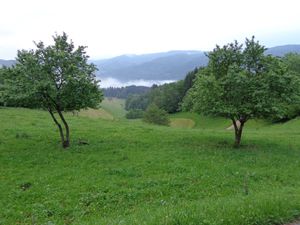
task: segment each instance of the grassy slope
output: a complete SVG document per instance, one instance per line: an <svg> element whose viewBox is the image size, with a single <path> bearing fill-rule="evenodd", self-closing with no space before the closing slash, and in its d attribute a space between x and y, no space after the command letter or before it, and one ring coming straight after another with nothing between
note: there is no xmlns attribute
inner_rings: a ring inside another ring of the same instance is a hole
<svg viewBox="0 0 300 225"><path fill-rule="evenodd" d="M106 98L102 101L101 106L102 108L114 116L114 118L118 120L119 119L125 118L126 110L124 109L125 105L125 101L124 99L112 98Z"/></svg>
<svg viewBox="0 0 300 225"><path fill-rule="evenodd" d="M199 116L199 115L195 113L185 112L178 112L180 113L172 114L170 116L172 122L172 119L180 119L182 118L189 119L193 120L195 124L194 127L197 128L212 130L221 129L225 129L227 128L232 124L230 120L219 117L220 118L204 116ZM268 125L268 123L264 121L260 120L251 120L245 125L249 128L259 129L267 125Z"/></svg>
<svg viewBox="0 0 300 225"><path fill-rule="evenodd" d="M89 109L82 110L75 114L77 116L87 117L97 119L101 119L110 120L114 120L114 116L110 113L102 108L97 109L93 109L89 108ZM71 116L71 113L70 114Z"/></svg>
<svg viewBox="0 0 300 225"><path fill-rule="evenodd" d="M47 112L23 109L0 109L0 224L40 224L50 222L59 224L208 224L241 225L254 224L280 224L300 216L300 128L300 120L295 120L285 124L268 126L259 122L252 122L246 125L243 148L238 150L231 147L233 132L225 131L228 121L198 118L196 125L197 129L183 129L146 125L139 121L132 122L122 121L108 121L83 117L68 116L72 131L72 146L69 151L61 150L57 131ZM80 146L76 144L81 139L87 140L89 145ZM26 183L29 188L22 190Z"/></svg>

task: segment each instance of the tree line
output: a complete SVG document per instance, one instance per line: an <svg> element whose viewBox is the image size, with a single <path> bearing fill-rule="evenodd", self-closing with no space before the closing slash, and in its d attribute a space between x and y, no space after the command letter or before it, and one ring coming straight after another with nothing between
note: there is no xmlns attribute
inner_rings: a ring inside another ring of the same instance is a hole
<svg viewBox="0 0 300 225"><path fill-rule="evenodd" d="M181 109L180 105L182 101L188 90L192 87L193 81L195 79L196 75L202 68L196 68L187 74L184 80L181 80L176 82L165 84L159 86L154 84L149 91L145 93L139 94L135 94L131 95L126 99L125 108L127 111L134 110L145 110L149 105L154 104L158 106L159 108L164 110L169 113L174 113L180 111Z"/></svg>
<svg viewBox="0 0 300 225"><path fill-rule="evenodd" d="M105 97L113 97L117 98L126 99L131 95L137 95L145 93L150 90L150 88L145 86L141 86L131 85L130 86L122 87L113 87L103 88L103 93Z"/></svg>

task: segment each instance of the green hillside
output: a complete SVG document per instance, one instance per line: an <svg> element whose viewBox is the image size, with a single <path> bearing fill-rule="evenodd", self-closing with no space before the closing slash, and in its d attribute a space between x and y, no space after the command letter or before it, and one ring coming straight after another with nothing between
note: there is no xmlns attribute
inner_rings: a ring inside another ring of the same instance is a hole
<svg viewBox="0 0 300 225"><path fill-rule="evenodd" d="M125 101L124 99L114 98L105 98L101 103L100 107L102 108L108 112L112 115L113 115L115 119L120 119L125 118L126 110L124 109L125 107Z"/></svg>
<svg viewBox="0 0 300 225"><path fill-rule="evenodd" d="M101 103L99 108L97 109L92 109L90 108L70 113L67 113L70 115L82 117L87 117L95 119L114 120L118 120L123 119L125 118L126 110L124 109L125 101L126 100L115 98L105 98Z"/></svg>
<svg viewBox="0 0 300 225"><path fill-rule="evenodd" d="M300 119L283 124L271 125L257 120L246 124L243 144L240 149L232 148L233 132L225 129L231 123L223 119L209 118L183 113L171 116L175 118L185 118L195 121L194 128L168 127L148 125L140 121L114 120L107 120L96 117L67 115L71 130L71 148L65 151L60 147L59 136L55 126L47 112L37 110L4 108L0 108L0 224L158 224L252 225L283 224L300 216ZM121 115L121 110L112 112ZM80 144L83 139L88 145Z"/></svg>

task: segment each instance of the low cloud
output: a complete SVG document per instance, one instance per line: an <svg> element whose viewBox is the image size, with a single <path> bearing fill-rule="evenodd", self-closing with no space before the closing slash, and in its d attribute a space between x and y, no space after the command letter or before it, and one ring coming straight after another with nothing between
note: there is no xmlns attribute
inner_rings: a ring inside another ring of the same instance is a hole
<svg viewBox="0 0 300 225"><path fill-rule="evenodd" d="M177 80L144 80L140 79L138 80L134 80L123 82L114 78L103 78L102 80L101 78L100 86L101 88L116 87L123 87L132 85L141 86L145 86L150 87L154 84L160 85L162 84L174 82Z"/></svg>

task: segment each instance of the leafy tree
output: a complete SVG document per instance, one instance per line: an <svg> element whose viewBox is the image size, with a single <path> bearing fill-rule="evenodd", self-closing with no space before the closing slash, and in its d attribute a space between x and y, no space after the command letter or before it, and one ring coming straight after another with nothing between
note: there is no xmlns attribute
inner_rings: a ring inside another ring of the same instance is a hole
<svg viewBox="0 0 300 225"><path fill-rule="evenodd" d="M239 147L241 140L244 125L250 118L269 118L274 115L280 117L287 111L286 105L291 102L297 93L297 77L287 71L281 60L264 54L266 48L262 46L252 36L252 39L246 39L245 48L237 42L231 43L222 47L217 46L213 51L208 54L209 62L208 67L200 72L201 76L198 76L193 86L188 93L183 106L186 109L206 114L221 116L231 119L235 129L235 146Z"/></svg>
<svg viewBox="0 0 300 225"><path fill-rule="evenodd" d="M128 110L146 110L146 109L149 104L150 98L149 100L149 95L148 93L146 94L140 94L142 95L134 94L129 96L126 100L125 105L125 109Z"/></svg>
<svg viewBox="0 0 300 225"><path fill-rule="evenodd" d="M148 123L151 123L159 125L169 125L170 121L166 112L167 111L165 111L161 109L157 106L154 104L150 104L152 105L149 105L144 114L143 120Z"/></svg>
<svg viewBox="0 0 300 225"><path fill-rule="evenodd" d="M159 108L163 109L169 113L174 113L178 111L179 109L179 103L181 102L183 94L183 82L181 79L180 81L166 84L159 86L158 87L153 89L149 92L150 97L150 104L152 103L156 104Z"/></svg>
<svg viewBox="0 0 300 225"><path fill-rule="evenodd" d="M184 80L183 87L183 95L182 97L186 94L189 89L193 86L194 81L196 77L196 75L199 71L203 69L202 67L200 68L196 68L192 71L187 73L187 74Z"/></svg>
<svg viewBox="0 0 300 225"><path fill-rule="evenodd" d="M294 53L289 53L287 54L283 57L283 60L285 64L286 64L289 70L293 72L297 75L300 76L300 54Z"/></svg>
<svg viewBox="0 0 300 225"><path fill-rule="evenodd" d="M17 65L9 69L10 76L6 83L6 96L19 101L29 101L32 107L41 107L47 109L59 130L62 144L65 149L70 146L70 131L69 126L62 112L67 111L79 110L83 108L91 107L96 108L102 99L102 93L98 86L98 82L95 78L96 67L92 64L87 63L88 57L86 54L84 46L75 47L72 41L69 41L68 36L64 33L61 35L53 35L54 45L45 46L43 42L36 43L37 50L24 50L18 51L17 58Z"/></svg>
<svg viewBox="0 0 300 225"><path fill-rule="evenodd" d="M294 53L287 53L282 59L289 72L292 73L299 78L300 78L300 54ZM277 122L282 122L287 121L296 117L300 115L300 106L299 102L295 101L297 102L293 102L290 104L286 104L287 109L285 114L280 118L276 117L272 118L272 121Z"/></svg>

